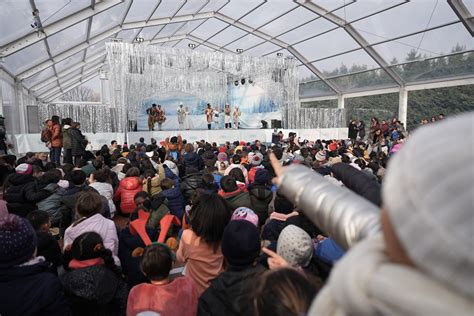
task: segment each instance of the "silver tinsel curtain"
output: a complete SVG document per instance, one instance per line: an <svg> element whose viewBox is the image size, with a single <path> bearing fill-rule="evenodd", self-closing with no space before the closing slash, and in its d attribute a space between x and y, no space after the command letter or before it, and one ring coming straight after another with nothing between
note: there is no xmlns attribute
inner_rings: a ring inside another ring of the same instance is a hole
<svg viewBox="0 0 474 316"><path fill-rule="evenodd" d="M88 133L107 132L113 132L117 131L116 112L114 108L110 108L110 106L98 104L76 104L78 103L70 104L62 103L60 104L38 104L38 110L40 122L43 122L50 118L54 115L58 115L61 119L66 118L72 118L73 121L81 122L81 130Z"/></svg>
<svg viewBox="0 0 474 316"><path fill-rule="evenodd" d="M297 70L295 61L291 59L261 57L194 50L185 50L168 47L158 47L150 45L112 42L106 44L110 75L110 81L113 105L116 109L118 129L125 132L128 120L136 120L144 100L150 97L171 92L181 92L194 95L214 105L222 105L226 103L229 83L242 78L253 79L263 89L269 98L282 107L282 113L287 113L286 108L299 108L299 96Z"/></svg>

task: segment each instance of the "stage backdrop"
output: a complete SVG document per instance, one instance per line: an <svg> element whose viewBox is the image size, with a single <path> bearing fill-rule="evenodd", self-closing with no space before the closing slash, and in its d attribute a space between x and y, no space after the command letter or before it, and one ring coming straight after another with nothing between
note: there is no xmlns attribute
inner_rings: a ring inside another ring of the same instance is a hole
<svg viewBox="0 0 474 316"><path fill-rule="evenodd" d="M228 85L228 93L227 102L231 107L232 111L237 104L241 113L241 128L261 128L261 121L264 120L268 122L270 128L271 119L277 119L281 120L281 113L279 107L265 92L256 82L250 84L246 82L243 86L240 82L237 86L233 83ZM207 122L204 114L208 102L198 97L180 92L168 93L150 98L146 100L142 103L142 108L138 117L138 130L148 130L146 109L150 107L153 103L162 105L165 110L167 119L163 125L163 129L170 130L177 130L179 127L177 117L177 110L180 103L183 103L184 107L188 107L189 112L191 113L190 120L191 129L207 129ZM211 104L214 109L217 105L220 110L220 117L219 128L224 128L224 118L223 114L224 104ZM156 125L155 130L159 127Z"/></svg>

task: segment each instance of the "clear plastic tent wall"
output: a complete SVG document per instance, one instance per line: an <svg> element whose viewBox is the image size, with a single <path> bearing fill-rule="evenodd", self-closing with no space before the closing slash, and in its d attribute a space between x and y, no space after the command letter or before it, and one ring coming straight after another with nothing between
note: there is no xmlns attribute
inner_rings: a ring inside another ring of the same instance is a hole
<svg viewBox="0 0 474 316"><path fill-rule="evenodd" d="M428 83L471 82L474 76L473 1L465 0L262 0L195 0L3 0L0 12L0 52L2 75L4 113L20 113L10 119L18 121L13 126L25 126L26 114L24 98L47 103L60 100L63 94L107 71L105 49L105 43L115 39L129 44L140 40L145 45L190 49L211 52L217 51L254 56L292 57L297 61L298 77L300 81L300 98L331 98L359 92L391 89Z"/></svg>

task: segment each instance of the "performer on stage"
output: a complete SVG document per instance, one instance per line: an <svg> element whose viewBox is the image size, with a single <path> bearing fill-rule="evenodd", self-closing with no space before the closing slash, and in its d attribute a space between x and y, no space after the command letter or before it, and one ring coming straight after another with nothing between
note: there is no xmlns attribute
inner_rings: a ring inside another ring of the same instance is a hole
<svg viewBox="0 0 474 316"><path fill-rule="evenodd" d="M158 124L159 131L162 131L162 124L165 122L166 118L164 109L162 109L161 105L158 105L158 107L156 111L157 113L156 117L156 121Z"/></svg>
<svg viewBox="0 0 474 316"><path fill-rule="evenodd" d="M184 107L183 108L183 103L180 103L180 104L177 110L177 114L179 126L179 130L183 130L184 126L184 122L186 114L185 111L186 111Z"/></svg>
<svg viewBox="0 0 474 316"><path fill-rule="evenodd" d="M152 104L152 107L147 109L146 112L148 115L148 126L150 131L153 131L156 120L157 114L157 109L156 104Z"/></svg>
<svg viewBox="0 0 474 316"><path fill-rule="evenodd" d="M235 106L235 108L233 114L234 128L239 129L240 127L240 119L241 113L238 106Z"/></svg>
<svg viewBox="0 0 474 316"><path fill-rule="evenodd" d="M187 106L186 108L185 106L184 117L184 124L183 122L184 127L186 130L190 130L192 127L191 122L189 118L190 113Z"/></svg>
<svg viewBox="0 0 474 316"><path fill-rule="evenodd" d="M220 117L220 111L218 106L216 106L214 110L214 119L215 129L219 129Z"/></svg>
<svg viewBox="0 0 474 316"><path fill-rule="evenodd" d="M231 128L231 110L229 104L225 104L224 112L225 124L225 128Z"/></svg>
<svg viewBox="0 0 474 316"><path fill-rule="evenodd" d="M209 131L211 128L211 126L213 118L213 112L214 112L210 104L208 102L207 107L205 112L206 118L208 129Z"/></svg>

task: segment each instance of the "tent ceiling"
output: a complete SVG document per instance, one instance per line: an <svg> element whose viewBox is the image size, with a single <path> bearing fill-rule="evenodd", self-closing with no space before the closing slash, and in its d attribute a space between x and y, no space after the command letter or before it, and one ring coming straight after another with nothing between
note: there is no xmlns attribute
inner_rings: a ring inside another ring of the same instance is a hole
<svg viewBox="0 0 474 316"><path fill-rule="evenodd" d="M402 86L418 78L399 71L408 62L425 62L429 60L439 60L453 52L467 59L473 52L472 28L474 23L469 0L427 0L419 1L395 0L147 0L6 0L0 12L0 66L17 79L39 99L49 101L85 81L97 76L105 61L105 42L114 39L130 42L141 36L145 42L136 45L156 45L187 48L190 43L197 44L195 49L236 53L236 49L243 49L245 54L276 57L277 52L299 60L300 79L314 89L314 93L339 94L354 88L368 90L378 86ZM32 12L35 8L39 11L36 31L30 25L33 21ZM367 76L377 76L378 82L363 82ZM467 75L462 70L458 75Z"/></svg>

